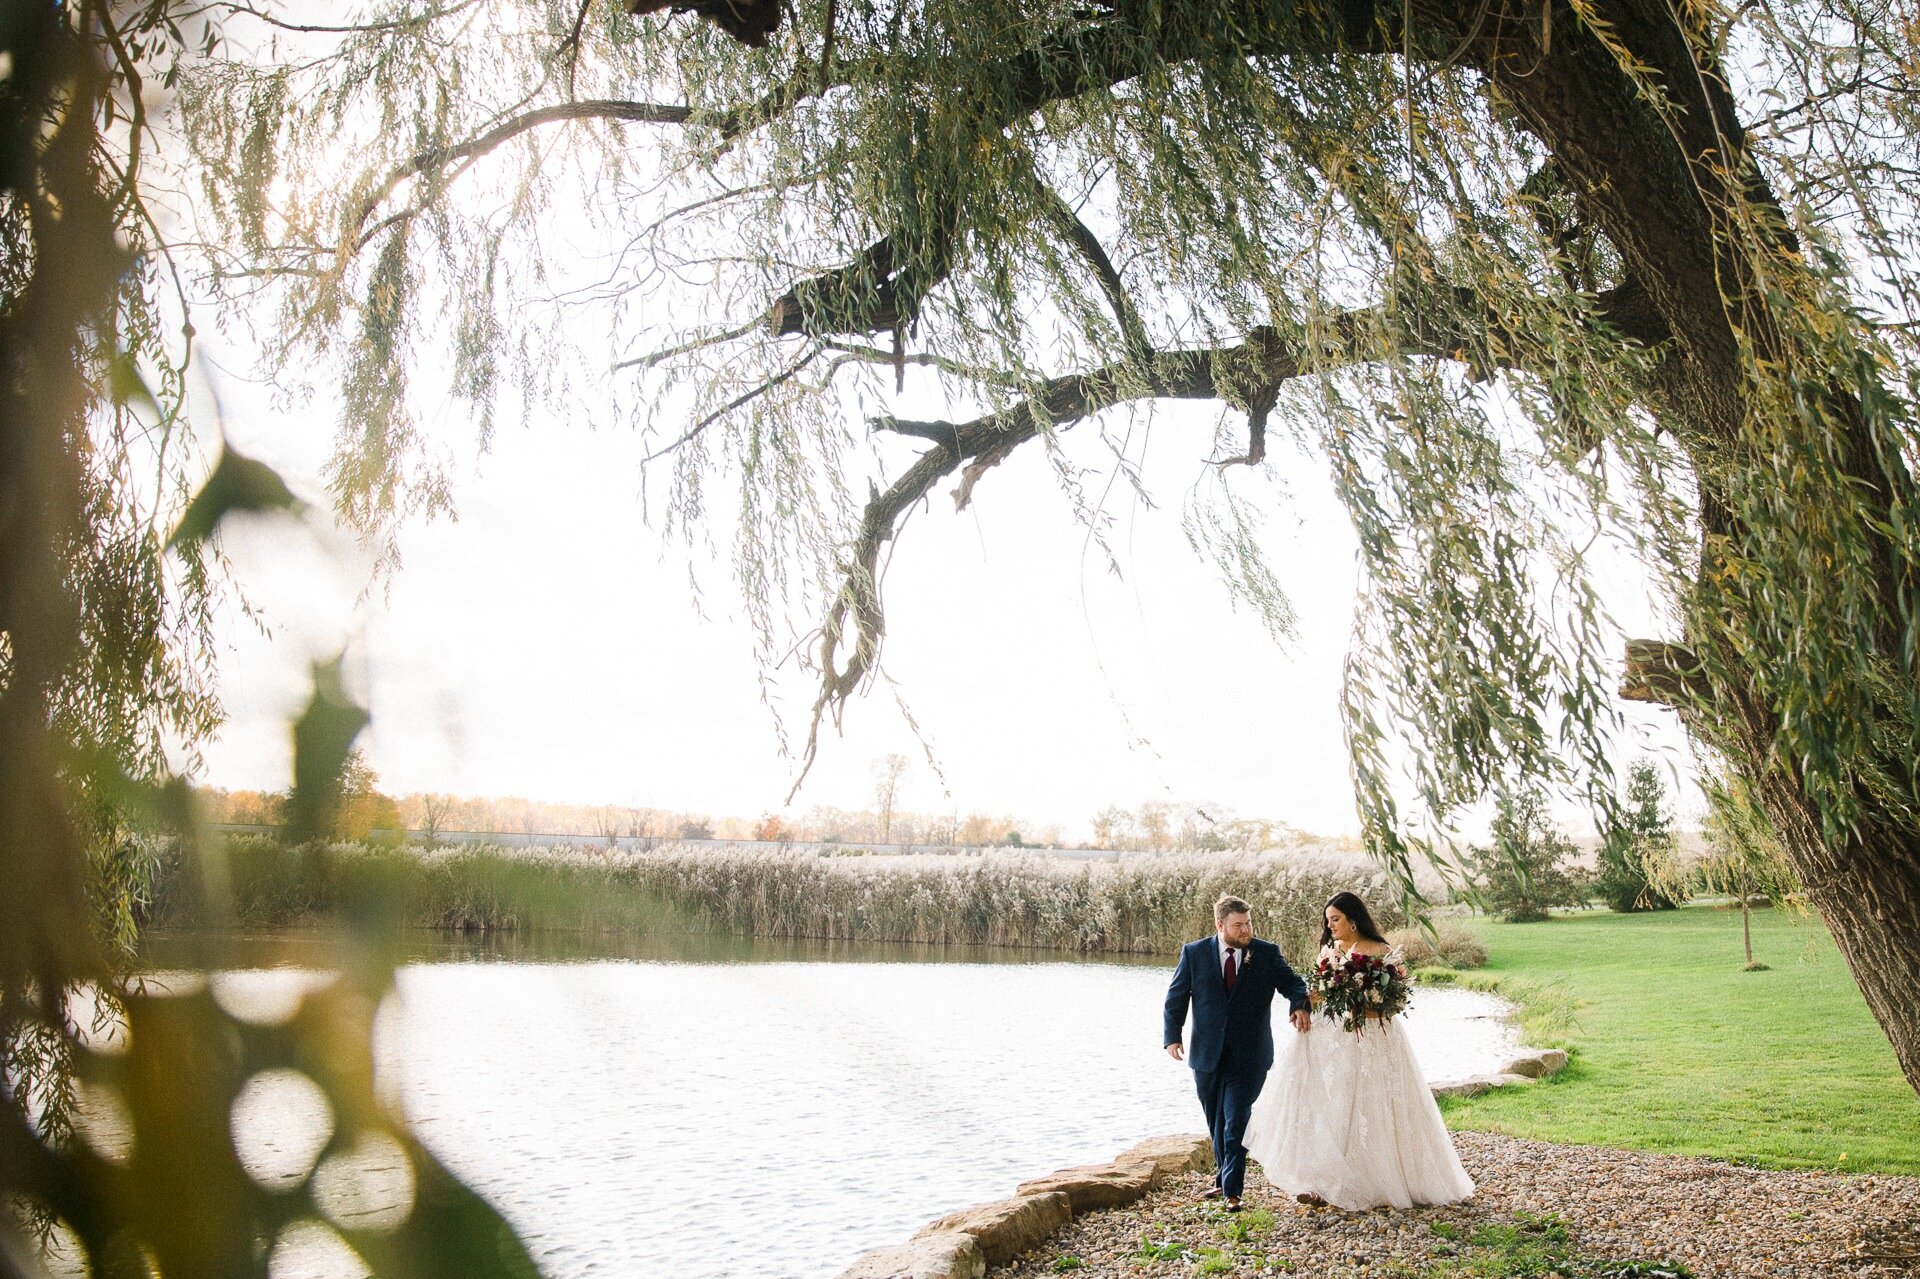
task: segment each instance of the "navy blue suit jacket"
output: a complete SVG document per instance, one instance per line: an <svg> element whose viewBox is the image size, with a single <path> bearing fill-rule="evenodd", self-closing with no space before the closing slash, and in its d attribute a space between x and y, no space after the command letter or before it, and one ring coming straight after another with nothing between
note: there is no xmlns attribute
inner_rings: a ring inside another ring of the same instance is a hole
<svg viewBox="0 0 1920 1279"><path fill-rule="evenodd" d="M1236 1068L1265 1073L1272 1065L1274 1053L1270 1006L1276 993L1286 996L1290 1012L1311 1007L1304 981L1290 968L1276 944L1256 937L1249 943L1245 970L1239 973L1230 997L1226 989L1217 935L1186 944L1166 997L1163 1045L1180 1043L1190 1004L1193 1017L1193 1033L1187 1060L1194 1071L1209 1072L1219 1069L1223 1054L1230 1048Z"/></svg>

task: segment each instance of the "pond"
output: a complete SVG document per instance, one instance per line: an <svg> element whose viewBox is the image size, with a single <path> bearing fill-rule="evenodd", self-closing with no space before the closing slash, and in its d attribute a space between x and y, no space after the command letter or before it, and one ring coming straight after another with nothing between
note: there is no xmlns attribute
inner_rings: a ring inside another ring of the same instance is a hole
<svg viewBox="0 0 1920 1279"><path fill-rule="evenodd" d="M829 947L690 938L560 963L535 951L427 945L403 968L379 1022L378 1059L418 1136L516 1225L547 1275L562 1279L614 1274L698 1279L775 1275L831 1279L865 1250L897 1242L945 1211L1008 1195L1018 1182L1069 1165L1104 1161L1145 1137L1202 1128L1189 1071L1161 1051L1159 1018L1171 962L1061 959L1020 952ZM1471 991L1420 990L1407 1023L1429 1079L1457 1078L1496 1067L1517 1042L1499 1001ZM315 963L281 941L272 944L275 966L219 975L224 1002L275 998L314 975Z"/></svg>

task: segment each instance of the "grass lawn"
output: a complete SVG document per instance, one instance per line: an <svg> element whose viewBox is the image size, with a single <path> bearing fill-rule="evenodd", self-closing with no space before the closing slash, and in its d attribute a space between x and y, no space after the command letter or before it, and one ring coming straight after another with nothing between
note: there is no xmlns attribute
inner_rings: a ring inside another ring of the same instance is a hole
<svg viewBox="0 0 1920 1279"><path fill-rule="evenodd" d="M1738 911L1692 905L1678 911L1625 915L1597 909L1524 926L1474 919L1490 950L1487 970L1516 992L1546 986L1551 1004L1570 996L1573 1021L1558 1035L1531 1034L1537 1045L1570 1048L1572 1064L1549 1083L1442 1102L1450 1126L1539 1139L1721 1157L1773 1167L1815 1167L1920 1174L1920 1104L1819 918L1763 909L1753 914L1754 956L1771 970L1744 973Z"/></svg>

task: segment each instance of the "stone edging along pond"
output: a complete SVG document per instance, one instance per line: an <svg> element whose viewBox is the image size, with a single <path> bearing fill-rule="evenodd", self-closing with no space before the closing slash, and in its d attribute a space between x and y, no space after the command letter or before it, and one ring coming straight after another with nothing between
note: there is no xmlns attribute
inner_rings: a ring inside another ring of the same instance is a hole
<svg viewBox="0 0 1920 1279"><path fill-rule="evenodd" d="M1020 1184L1013 1197L952 1213L919 1230L906 1244L870 1251L853 1264L839 1279L981 1279L989 1265L1001 1265L1045 1240L1082 1212L1132 1204L1173 1176L1212 1165L1209 1141L1200 1135L1152 1138L1133 1147L1109 1163L1068 1169Z"/></svg>
<svg viewBox="0 0 1920 1279"><path fill-rule="evenodd" d="M1497 1087L1532 1084L1563 1069L1568 1061L1567 1053L1558 1049L1535 1049L1523 1048L1497 1071L1460 1080L1433 1084L1431 1089L1436 1096L1476 1097Z"/></svg>
<svg viewBox="0 0 1920 1279"><path fill-rule="evenodd" d="M869 1251L841 1274L840 1279L982 1279L988 1267L1001 1265L1037 1245L1085 1212L1135 1203L1170 1178L1189 1171L1212 1167L1210 1143L1204 1135L1154 1137L1125 1151L1109 1163L1065 1169L1021 1184L1011 1198L966 1208L929 1223L904 1244ZM1531 1084L1562 1069L1568 1060L1564 1051L1524 1050L1495 1073L1434 1085L1435 1095L1474 1096L1498 1087Z"/></svg>

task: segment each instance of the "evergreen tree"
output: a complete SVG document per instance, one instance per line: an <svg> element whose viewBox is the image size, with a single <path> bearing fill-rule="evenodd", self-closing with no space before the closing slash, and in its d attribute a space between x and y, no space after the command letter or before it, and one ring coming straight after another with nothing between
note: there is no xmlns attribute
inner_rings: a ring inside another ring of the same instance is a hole
<svg viewBox="0 0 1920 1279"><path fill-rule="evenodd" d="M1606 833L1599 848L1597 887L1600 896L1613 911L1624 912L1675 908L1677 887L1671 883L1671 876L1650 875L1650 868L1657 873L1671 868L1676 849L1664 778L1654 761L1642 758L1631 765L1626 796L1618 820Z"/></svg>

